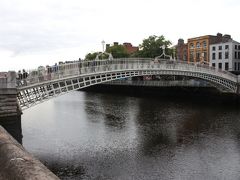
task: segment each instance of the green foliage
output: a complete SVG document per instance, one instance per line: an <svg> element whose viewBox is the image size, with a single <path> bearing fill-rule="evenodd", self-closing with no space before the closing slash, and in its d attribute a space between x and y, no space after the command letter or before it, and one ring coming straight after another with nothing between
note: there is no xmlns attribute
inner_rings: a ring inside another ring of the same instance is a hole
<svg viewBox="0 0 240 180"><path fill-rule="evenodd" d="M171 44L171 43L168 39L167 41L163 35L158 37L154 35L153 36L149 36L148 38L143 40L142 44L139 45L140 49L139 51L133 54L133 56L137 57L152 58L159 56L163 53L162 46L165 45L166 49L165 48L165 53L168 55L172 55L172 50L168 48Z"/></svg>
<svg viewBox="0 0 240 180"><path fill-rule="evenodd" d="M94 60L96 57L98 53L99 55L99 52L95 52L93 53L89 53L85 56L85 60Z"/></svg>
<svg viewBox="0 0 240 180"><path fill-rule="evenodd" d="M112 46L108 48L107 48L106 52L111 53L114 59L115 58L120 58L129 57L129 55L126 50L124 46L122 45L116 45Z"/></svg>
<svg viewBox="0 0 240 180"><path fill-rule="evenodd" d="M165 45L165 54L172 56L174 53L174 49L169 48L169 47L171 44L171 43L168 39L167 41L163 35L159 36L151 35L153 36L150 36L146 39L143 40L142 44L139 45L139 50L136 52L132 54L128 54L127 51L123 45L114 45L107 48L106 51L107 53L111 53L114 59L115 58L135 57L152 58L159 56L163 53L162 46ZM85 59L90 60L94 60L96 57L100 52L93 52L95 53L90 53L85 56ZM103 54L98 58L101 59L107 59L109 55Z"/></svg>

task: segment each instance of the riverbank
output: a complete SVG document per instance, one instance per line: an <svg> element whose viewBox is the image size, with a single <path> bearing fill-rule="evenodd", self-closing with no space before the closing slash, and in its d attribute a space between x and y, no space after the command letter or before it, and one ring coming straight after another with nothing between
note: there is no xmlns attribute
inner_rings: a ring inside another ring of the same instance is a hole
<svg viewBox="0 0 240 180"><path fill-rule="evenodd" d="M46 168L43 164L24 149L23 146L18 143L15 139L11 137L5 129L0 126L0 159L0 179L20 179L25 180L29 179L42 180L58 180L59 178Z"/></svg>

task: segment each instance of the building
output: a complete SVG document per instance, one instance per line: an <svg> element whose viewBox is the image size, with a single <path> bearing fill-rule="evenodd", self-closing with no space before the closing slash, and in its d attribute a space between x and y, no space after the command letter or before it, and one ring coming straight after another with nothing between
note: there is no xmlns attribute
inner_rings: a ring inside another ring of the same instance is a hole
<svg viewBox="0 0 240 180"><path fill-rule="evenodd" d="M179 43L175 46L176 52L176 58L177 60L186 61L188 60L188 45L186 42L185 44L183 39L179 39L178 42Z"/></svg>
<svg viewBox="0 0 240 180"><path fill-rule="evenodd" d="M204 62L209 63L209 54L210 54L209 50L210 50L209 46L212 44L223 42L227 42L232 37L229 35L224 35L223 37L221 33L219 33L215 36L211 35L207 35L193 38L188 39L188 44L187 42L188 48L188 60L189 64L191 62L197 63L198 62Z"/></svg>
<svg viewBox="0 0 240 180"><path fill-rule="evenodd" d="M217 68L215 69L220 69L230 71L236 74L240 74L240 43L237 42L231 39L230 39L226 42L224 41L222 42L210 45L210 66Z"/></svg>
<svg viewBox="0 0 240 180"><path fill-rule="evenodd" d="M139 50L139 48L135 46L132 46L132 44L127 42L123 43L123 45L126 49L128 54L131 54Z"/></svg>
<svg viewBox="0 0 240 180"><path fill-rule="evenodd" d="M123 43L123 45L122 45L117 42L113 42L113 45L111 46L110 44L106 44L106 50L109 48L113 46L117 46L120 45L124 47L126 49L127 53L127 54L131 54L139 50L139 48L135 46L132 46L132 44L127 42Z"/></svg>

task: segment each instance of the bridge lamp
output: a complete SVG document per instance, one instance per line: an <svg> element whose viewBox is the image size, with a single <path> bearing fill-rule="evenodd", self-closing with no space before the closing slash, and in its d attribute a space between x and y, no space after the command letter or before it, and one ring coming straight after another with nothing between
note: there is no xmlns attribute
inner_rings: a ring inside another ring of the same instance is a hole
<svg viewBox="0 0 240 180"><path fill-rule="evenodd" d="M104 40L100 43L102 43L102 48L103 48L102 52L104 53L105 41Z"/></svg>

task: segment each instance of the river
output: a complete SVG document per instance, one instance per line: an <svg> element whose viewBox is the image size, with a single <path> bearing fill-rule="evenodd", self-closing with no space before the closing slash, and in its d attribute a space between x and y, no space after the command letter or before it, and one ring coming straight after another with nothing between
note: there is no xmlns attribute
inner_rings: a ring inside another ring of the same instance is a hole
<svg viewBox="0 0 240 180"><path fill-rule="evenodd" d="M208 179L240 179L240 112L238 108L230 104L209 103L209 98L198 101L193 99L179 100L158 97L138 96L130 96L126 95L76 91L38 105L25 111L22 117L23 144L26 149L39 159L58 176L62 179L100 179L129 180L135 179L140 180L175 179L179 180Z"/></svg>

